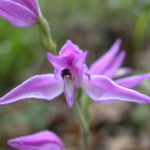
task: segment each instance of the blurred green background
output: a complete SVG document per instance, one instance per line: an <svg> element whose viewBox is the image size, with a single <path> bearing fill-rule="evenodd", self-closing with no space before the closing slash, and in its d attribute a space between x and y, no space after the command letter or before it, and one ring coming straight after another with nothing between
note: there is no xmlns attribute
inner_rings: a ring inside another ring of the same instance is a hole
<svg viewBox="0 0 150 150"><path fill-rule="evenodd" d="M122 44L121 49L127 49L127 56L123 66L133 68L133 74L150 72L150 28L149 24L150 18L150 0L62 0L38 0L43 14L48 21L50 25L53 39L57 41L57 50L59 51L67 39L70 39L82 49L89 51L86 61L88 67L95 60L107 51L118 37L122 38ZM37 100L29 99L16 102L8 105L0 106L0 150L9 150L13 149L6 145L7 140L16 137L30 134L44 130L51 130L61 137L68 150L78 150L80 145L80 138L78 126L76 119L72 113L72 110L68 108L63 94L53 101ZM91 123L90 127L91 129L89 140L90 150L150 150L150 104L145 105L118 101L112 104L98 105L91 101L90 109ZM0 92L2 96L13 88L32 76L37 74L52 73L53 69L46 59L46 48L43 44L40 37L39 32L37 27L25 28L20 28L14 27L6 20L0 17ZM150 96L150 80L147 80L135 89Z"/></svg>

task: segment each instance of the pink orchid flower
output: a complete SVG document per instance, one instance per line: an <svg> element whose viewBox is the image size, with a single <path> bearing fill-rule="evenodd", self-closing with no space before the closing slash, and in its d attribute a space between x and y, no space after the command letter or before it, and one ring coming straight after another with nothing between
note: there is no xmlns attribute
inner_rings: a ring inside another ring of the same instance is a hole
<svg viewBox="0 0 150 150"><path fill-rule="evenodd" d="M38 6L37 1L35 0L0 0L0 15L4 18L8 20L13 26L22 27L30 27L34 25L35 25L39 15Z"/></svg>
<svg viewBox="0 0 150 150"><path fill-rule="evenodd" d="M64 150L64 146L61 140L57 135L52 132L48 131L41 131L43 132L39 132L31 135L25 136L20 137L9 140L7 141L8 145L14 148L16 148L22 150Z"/></svg>
<svg viewBox="0 0 150 150"><path fill-rule="evenodd" d="M90 68L90 73L85 63L85 59L87 55L87 51L83 52L75 45L69 40L68 40L59 53L59 56L55 56L50 53L46 53L49 61L55 69L54 74L49 74L37 75L32 77L5 95L0 99L0 105L8 104L20 100L28 98L33 98L51 100L60 95L64 91L65 96L68 104L68 108L73 106L76 88L81 87L88 96L95 101L102 102L117 100L128 101L142 103L150 103L150 97L128 88L131 88L135 86L145 79L150 77L150 73L145 74L136 76L128 77L112 81L114 80L110 79L115 76L116 71L118 70L122 63L125 57L125 51L122 51L118 54L119 49L121 41L118 39L107 53L102 56L102 57L92 64ZM130 72L128 68L122 68L124 69L123 73L126 74Z"/></svg>

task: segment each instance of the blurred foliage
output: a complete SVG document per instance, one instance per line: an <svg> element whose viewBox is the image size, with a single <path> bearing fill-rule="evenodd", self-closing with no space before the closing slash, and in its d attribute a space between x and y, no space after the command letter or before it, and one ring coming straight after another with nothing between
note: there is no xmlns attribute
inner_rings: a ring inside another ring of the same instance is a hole
<svg viewBox="0 0 150 150"><path fill-rule="evenodd" d="M149 105L142 105L144 104L136 106L135 110L133 112L132 110L131 117L135 123L139 124L139 127L141 130L150 129L150 125L149 127L150 121L150 116L149 118L150 114L150 109Z"/></svg>
<svg viewBox="0 0 150 150"><path fill-rule="evenodd" d="M38 0L43 14L48 21L50 25L53 39L57 41L59 51L66 39L72 39L74 43L79 44L82 49L89 49L89 53L87 61L88 65L106 51L116 39L119 35L123 40L123 48L127 49L128 53L127 60L125 63L126 67L135 66L137 70L144 71L136 65L141 60L134 59L137 53L142 53L150 47L149 41L150 33L149 27L150 13L150 1L148 0L92 0ZM28 78L39 73L46 73L51 71L47 65L48 61L43 62L46 58L45 52L47 50L41 41L37 27L27 28L20 28L14 27L6 20L0 17L0 86L1 96L8 91ZM59 107L64 105L58 105L59 103L46 102L42 101L41 102L33 101L33 105L27 101L23 101L8 105L0 106L0 120L1 124L0 135L0 149L8 149L5 142L9 139L26 134L30 134L41 130L48 129L51 122L51 118L53 114L59 111ZM118 128L124 133L120 127L121 124L137 124L133 127L142 130L148 130L150 121L149 119L150 111L150 105L139 105L133 104L131 112L131 116L124 116L128 113L123 113L124 119L121 115L122 119L119 123L114 125L113 123L108 124L100 121L98 125L93 129L96 134L94 137L108 132L105 131L107 126L111 126L110 130L112 130L113 125ZM122 107L117 108L118 112L122 111ZM149 64L146 68L150 71ZM150 88L150 86L146 84L146 88ZM98 129L102 128L102 134ZM102 126L106 124L106 127ZM108 109L106 105L106 109Z"/></svg>
<svg viewBox="0 0 150 150"><path fill-rule="evenodd" d="M12 26L5 20L1 18L0 29L1 36L0 37L0 74L1 84L0 89L5 88L5 86L10 85L15 82L17 78L16 77L23 69L27 67L31 64L33 60L35 55L33 54L39 51L39 49L38 47L40 46L39 42L39 38L34 38L39 36L37 34L35 29L31 28L25 29L17 28Z"/></svg>

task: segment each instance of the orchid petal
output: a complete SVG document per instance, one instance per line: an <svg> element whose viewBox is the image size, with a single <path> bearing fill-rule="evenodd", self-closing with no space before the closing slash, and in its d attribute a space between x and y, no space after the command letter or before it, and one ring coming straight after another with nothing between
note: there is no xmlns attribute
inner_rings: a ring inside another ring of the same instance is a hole
<svg viewBox="0 0 150 150"><path fill-rule="evenodd" d="M60 70L60 68L62 68L65 64L66 66L67 60L67 58L66 57L62 57L56 56L50 53L47 53L47 57L50 63L51 63L55 70Z"/></svg>
<svg viewBox="0 0 150 150"><path fill-rule="evenodd" d="M75 56L72 62L73 66L81 70L83 69L83 64L85 63L85 59L88 53L87 51L86 51L82 53L77 55L78 56Z"/></svg>
<svg viewBox="0 0 150 150"><path fill-rule="evenodd" d="M12 103L23 99L29 98L33 98L42 99L51 100L59 95L63 92L63 84L62 79L58 80L55 80L54 78L54 74L46 74L44 75L37 75L32 77L21 84L14 89L12 90L1 98L0 99L0 105Z"/></svg>
<svg viewBox="0 0 150 150"><path fill-rule="evenodd" d="M67 40L65 44L62 48L59 53L59 56L64 57L65 57L70 54L72 53L73 54L78 54L82 53L82 52L77 45L73 44L71 40Z"/></svg>
<svg viewBox="0 0 150 150"><path fill-rule="evenodd" d="M83 64L83 73L88 77L89 81L91 78L89 70L86 64Z"/></svg>
<svg viewBox="0 0 150 150"><path fill-rule="evenodd" d="M128 67L121 67L123 68L119 68L115 73L114 78L117 78L128 75L129 74L132 72L132 69Z"/></svg>
<svg viewBox="0 0 150 150"><path fill-rule="evenodd" d="M31 10L29 8L22 5L13 1L7 0L1 0L0 3L0 15L4 18L8 20L12 25L20 27L29 27L35 24L35 22L38 17L38 15L36 14Z"/></svg>
<svg viewBox="0 0 150 150"><path fill-rule="evenodd" d="M20 137L12 139L7 142L9 146L23 150L63 150L64 148L64 146L61 140L57 135L52 132L48 131L41 131L43 132L39 132L31 135L25 136Z"/></svg>
<svg viewBox="0 0 150 150"><path fill-rule="evenodd" d="M93 100L98 101L113 100L117 100L128 101L142 103L150 103L150 97L147 96L143 94L140 94L140 93L133 90L122 87L113 82L110 78L100 75L92 75L91 77L91 81L84 79L82 83L82 87L87 95L91 97Z"/></svg>
<svg viewBox="0 0 150 150"><path fill-rule="evenodd" d="M64 78L64 92L66 100L68 104L68 107L72 107L74 100L76 88L76 83L74 79L72 79L72 80L68 78Z"/></svg>
<svg viewBox="0 0 150 150"><path fill-rule="evenodd" d="M108 77L113 78L114 75L116 71L122 64L125 58L126 54L126 52L125 51L121 51L119 55L118 53L118 57L117 55L116 57L111 64L103 74L104 75Z"/></svg>
<svg viewBox="0 0 150 150"><path fill-rule="evenodd" d="M61 70L66 69L63 67L65 67L68 60L68 58L64 57L60 57L52 55L51 53L47 53L47 57L50 63L51 63L55 70L54 71L54 76L56 80L58 80L60 76L61 72Z"/></svg>
<svg viewBox="0 0 150 150"><path fill-rule="evenodd" d="M134 87L144 80L150 77L150 73L148 73L141 75L137 75L133 76L120 79L115 80L115 83L121 86L128 88L133 88Z"/></svg>
<svg viewBox="0 0 150 150"><path fill-rule="evenodd" d="M80 54L76 56L72 62L73 66L77 68L82 71L84 72L82 73L85 73L88 77L90 80L90 73L88 69L88 68L85 63L85 59L88 53L86 50L85 52Z"/></svg>
<svg viewBox="0 0 150 150"><path fill-rule="evenodd" d="M77 77L75 78L76 82L75 80L76 86L76 88L79 88L81 86L83 78L83 72L79 71L79 73Z"/></svg>
<svg viewBox="0 0 150 150"><path fill-rule="evenodd" d="M103 74L103 72L105 72L107 68L111 63L111 61L113 61L115 56L118 52L120 47L121 41L121 39L117 39L108 52L106 53L91 65L90 70L91 74Z"/></svg>

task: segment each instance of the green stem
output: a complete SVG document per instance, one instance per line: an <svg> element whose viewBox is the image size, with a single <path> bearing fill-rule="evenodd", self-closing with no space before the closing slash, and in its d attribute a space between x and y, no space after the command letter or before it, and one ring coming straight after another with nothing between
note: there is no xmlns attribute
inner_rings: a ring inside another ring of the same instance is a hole
<svg viewBox="0 0 150 150"><path fill-rule="evenodd" d="M77 118L80 125L80 130L82 137L82 150L88 150L88 126L86 122L83 114L79 106L78 102L75 102L73 106L74 113L75 113Z"/></svg>
<svg viewBox="0 0 150 150"><path fill-rule="evenodd" d="M82 101L81 108L86 121L88 126L89 126L89 112L88 111L90 99L89 98L87 95L84 95L82 99Z"/></svg>
<svg viewBox="0 0 150 150"><path fill-rule="evenodd" d="M51 52L52 54L56 55L56 45L52 39L51 36L50 28L48 23L46 19L40 14L38 20L37 19L37 24L38 26L43 39L44 43Z"/></svg>

